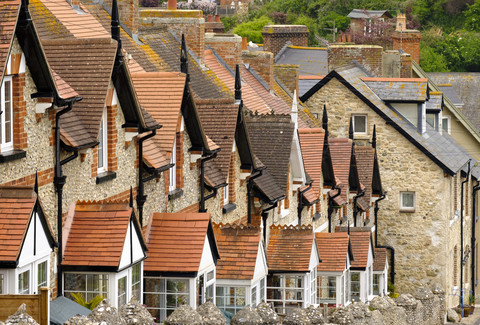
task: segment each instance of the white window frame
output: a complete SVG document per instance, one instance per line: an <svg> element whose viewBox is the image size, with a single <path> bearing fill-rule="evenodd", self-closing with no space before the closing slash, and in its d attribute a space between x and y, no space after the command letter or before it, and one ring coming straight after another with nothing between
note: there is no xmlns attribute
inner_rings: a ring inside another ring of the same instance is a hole
<svg viewBox="0 0 480 325"><path fill-rule="evenodd" d="M226 181L227 185L224 188L224 195L223 199L224 205L228 204L229 202L229 178L227 175L227 179Z"/></svg>
<svg viewBox="0 0 480 325"><path fill-rule="evenodd" d="M352 124L354 134L362 135L366 135L368 132L368 115L366 114L353 114L352 117ZM364 125L365 131L356 131L356 117L364 117L365 119Z"/></svg>
<svg viewBox="0 0 480 325"><path fill-rule="evenodd" d="M0 109L2 113L0 116L0 152L4 152L8 151L13 150L13 91L13 87L12 76L4 76L3 82L2 82L0 90ZM10 100L9 110L10 120L6 121L5 119L7 115L6 100L6 90L5 83L9 83L10 87L8 96ZM6 142L7 135L6 132L6 122L10 123L10 132L9 136L11 141Z"/></svg>
<svg viewBox="0 0 480 325"><path fill-rule="evenodd" d="M16 273L15 286L15 290L16 294L31 294L32 292L33 277L32 270L32 264L28 264L28 265L18 269ZM20 283L19 279L22 274L27 273L25 272L29 272L28 275L28 288L25 292L21 292L19 287Z"/></svg>
<svg viewBox="0 0 480 325"><path fill-rule="evenodd" d="M249 304L247 302L249 294L251 300L251 291L253 287L238 285L218 285L217 291L218 293L218 288L222 288L221 291L223 291L223 295L216 295L216 299L215 302L217 307L221 310L228 312L232 312L235 314ZM233 298L234 304L228 304L229 301L232 301ZM240 291L243 291L243 297ZM231 292L233 288L233 295ZM243 299L243 304L241 303ZM258 288L257 293L258 295ZM250 304L253 305L253 303Z"/></svg>
<svg viewBox="0 0 480 325"><path fill-rule="evenodd" d="M441 120L442 122L442 128L441 130L442 132L447 131L448 134L451 134L451 121L450 116L442 116ZM447 125L446 130L445 129L444 124L446 121Z"/></svg>
<svg viewBox="0 0 480 325"><path fill-rule="evenodd" d="M177 187L176 182L176 172L177 168L176 159L176 146L177 148L176 138L175 138L172 151L170 162L173 166L169 169L169 192L171 192L175 191Z"/></svg>
<svg viewBox="0 0 480 325"><path fill-rule="evenodd" d="M321 304L336 304L337 299L338 299L337 295L338 291L338 278L336 274L320 273L317 276L317 282L316 303ZM332 278L333 278L335 283L333 289L334 297L330 299L330 294L332 289L333 288L329 285ZM322 288L324 290L328 290L328 297L326 298L321 296L321 292ZM327 280L327 285L325 286L321 286L320 284L322 283L319 278L326 278Z"/></svg>
<svg viewBox="0 0 480 325"><path fill-rule="evenodd" d="M99 174L107 171L108 167L108 150L107 127L107 111L105 107L102 115L102 119L100 128L99 133L99 142L97 150L97 171ZM102 160L103 165L100 165L100 160ZM99 158L102 157L102 159Z"/></svg>
<svg viewBox="0 0 480 325"><path fill-rule="evenodd" d="M42 287L49 287L50 285L50 263L49 256L39 260L34 263L33 264L33 271L34 289L32 287L33 292L39 293L38 289L40 288L38 284L39 279L38 278L38 266L43 263L46 262L46 284L41 286Z"/></svg>
<svg viewBox="0 0 480 325"><path fill-rule="evenodd" d="M149 279L153 279L155 281L164 281L164 292L160 291L154 292L149 290L147 285L143 291L143 293L146 297L149 295L159 295L160 306L148 306L147 304L147 309L155 311L159 310L158 311L160 317L154 321L159 322L163 322L167 317L168 311L172 312L183 303L190 304L191 300L191 297L194 292L191 284L196 282L192 280L191 282L192 278L184 278L162 277L152 277L146 276L144 277L146 285ZM177 282L182 282L187 284L187 286L183 292L173 292L167 293L168 281ZM167 304L168 295L175 297L175 301L179 305L175 307L168 307ZM183 297L183 300L179 300L178 297ZM148 298L144 300L148 303Z"/></svg>
<svg viewBox="0 0 480 325"><path fill-rule="evenodd" d="M413 212L415 211L416 201L416 197L415 192L411 191L404 191L400 192L400 211L407 212ZM404 203L404 195L408 195L406 194L412 194L413 196L413 206L406 206Z"/></svg>
<svg viewBox="0 0 480 325"><path fill-rule="evenodd" d="M361 291L362 283L361 285L362 279L362 273L359 271L350 271L350 276L349 274L350 279L349 283L350 289L349 287L350 295L350 299L353 301L361 301L362 299L362 289ZM352 289L352 285L357 283L358 282L358 291L354 291ZM352 276L356 274L358 274L358 281L353 281L352 280ZM357 293L358 292L358 297L355 295L353 295L353 292Z"/></svg>
<svg viewBox="0 0 480 325"><path fill-rule="evenodd" d="M112 283L111 282L112 275L113 277L115 276L110 273L85 272L65 272L62 279L64 283L63 287L64 289L64 295L66 296L67 292L82 293L87 301L92 300L87 297L87 293L96 293L92 298L102 293L101 291L97 292L89 290L87 286L88 282L89 281L85 280L85 290L79 291L81 290L66 290L67 287L65 279L67 274L76 274L85 276L91 276L100 275L105 278L101 279L106 283L107 288L103 297L110 300L112 288L111 287Z"/></svg>
<svg viewBox="0 0 480 325"><path fill-rule="evenodd" d="M274 306L274 310L278 313L287 313L298 307L305 308L307 304L306 289L305 291L306 279L307 281L305 274L292 273L290 274L273 274L271 277L278 276L280 280L280 286L268 286L267 282L267 303L273 302ZM289 287L286 286L286 277L295 277L297 280L301 278L302 286L297 286L295 283L295 286ZM282 294L280 298L274 298L268 299L268 289L272 290L272 298L275 291ZM293 298L292 294L297 294L301 292L301 299ZM289 291L290 299L287 298L287 293ZM308 282L309 286L310 284L309 280Z"/></svg>

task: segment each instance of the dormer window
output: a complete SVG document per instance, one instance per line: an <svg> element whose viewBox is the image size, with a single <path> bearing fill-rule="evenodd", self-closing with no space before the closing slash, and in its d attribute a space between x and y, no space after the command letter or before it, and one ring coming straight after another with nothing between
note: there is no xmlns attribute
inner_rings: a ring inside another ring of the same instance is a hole
<svg viewBox="0 0 480 325"><path fill-rule="evenodd" d="M103 173L107 171L108 152L107 141L107 117L106 110L105 108L102 115L102 119L100 127L99 136L99 142L97 150L97 168L98 174Z"/></svg>
<svg viewBox="0 0 480 325"><path fill-rule="evenodd" d="M354 115L352 116L353 124L353 130L355 134L360 134L364 135L367 134L367 115Z"/></svg>
<svg viewBox="0 0 480 325"><path fill-rule="evenodd" d="M8 151L13 150L13 118L12 105L12 76L5 76L0 91L0 109L2 113L0 116L0 152L4 152Z"/></svg>

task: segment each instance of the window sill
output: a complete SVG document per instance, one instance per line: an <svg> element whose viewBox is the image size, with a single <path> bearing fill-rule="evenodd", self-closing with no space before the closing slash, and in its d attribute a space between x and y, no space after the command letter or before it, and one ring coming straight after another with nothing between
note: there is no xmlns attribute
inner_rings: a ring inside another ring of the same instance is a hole
<svg viewBox="0 0 480 325"><path fill-rule="evenodd" d="M227 203L229 204L224 205L222 211L223 215L224 214L228 213L236 209L236 204L232 203Z"/></svg>
<svg viewBox="0 0 480 325"><path fill-rule="evenodd" d="M368 140L370 139L370 135L366 133L354 133L354 140Z"/></svg>
<svg viewBox="0 0 480 325"><path fill-rule="evenodd" d="M413 213L415 212L415 208L402 208L398 211L401 213Z"/></svg>
<svg viewBox="0 0 480 325"><path fill-rule="evenodd" d="M0 153L0 163L4 163L16 160L21 159L26 157L26 152L23 150L12 150L6 152Z"/></svg>
<svg viewBox="0 0 480 325"><path fill-rule="evenodd" d="M168 195L168 201L176 199L182 196L183 194L183 190L181 189L176 189L174 190L169 192Z"/></svg>
<svg viewBox="0 0 480 325"><path fill-rule="evenodd" d="M102 173L98 175L97 174L96 180L96 184L100 184L116 178L116 173L111 171L107 171Z"/></svg>

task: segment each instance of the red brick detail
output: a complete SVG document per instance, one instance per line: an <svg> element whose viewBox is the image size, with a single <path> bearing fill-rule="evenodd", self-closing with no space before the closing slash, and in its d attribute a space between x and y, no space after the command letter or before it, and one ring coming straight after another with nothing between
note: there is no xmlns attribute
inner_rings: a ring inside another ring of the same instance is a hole
<svg viewBox="0 0 480 325"><path fill-rule="evenodd" d="M264 51L272 52L275 57L278 53L285 45L289 41L295 46L308 46L308 38L309 32L307 27L302 25L268 25L263 28L262 32L263 40L263 47Z"/></svg>
<svg viewBox="0 0 480 325"><path fill-rule="evenodd" d="M401 49L405 52L410 54L413 60L417 63L419 63L420 53L420 47L421 35L419 31L415 30L404 30L403 32L395 31L392 36L393 50Z"/></svg>
<svg viewBox="0 0 480 325"><path fill-rule="evenodd" d="M122 27L126 28L129 35L136 34L138 33L140 21L139 12L139 0L117 0L118 4L119 16ZM106 8L110 11L112 7L112 0L104 0L103 3L104 8Z"/></svg>
<svg viewBox="0 0 480 325"><path fill-rule="evenodd" d="M214 36L205 38L205 46L209 45L225 62L234 72L235 70L236 64L240 64L241 62L240 56L242 51L242 39L239 37L227 37L223 35L219 35L219 37Z"/></svg>
<svg viewBox="0 0 480 325"><path fill-rule="evenodd" d="M167 171L164 171L164 177L165 183L164 181L165 196L168 196L169 190L169 181L170 183L169 176L169 170L165 170Z"/></svg>
<svg viewBox="0 0 480 325"><path fill-rule="evenodd" d="M27 148L27 133L25 129L26 103L24 97L25 78L25 74L23 72L22 74L14 75L12 79L13 111L13 141L14 149L21 149L23 150Z"/></svg>
<svg viewBox="0 0 480 325"><path fill-rule="evenodd" d="M117 163L117 152L116 147L118 139L118 132L116 126L116 120L117 106L115 105L107 108L107 139L108 149L107 147L108 153L108 171L117 171L118 168Z"/></svg>
<svg viewBox="0 0 480 325"><path fill-rule="evenodd" d="M383 48L380 46L364 45L345 45L343 46L330 46L328 52L328 69L331 71L343 65L351 63L352 61L356 61L359 63L375 76L383 76L382 57Z"/></svg>
<svg viewBox="0 0 480 325"><path fill-rule="evenodd" d="M272 53L259 51L259 52L248 51L242 52L242 60L245 64L249 64L271 88L273 88L274 76L274 57Z"/></svg>
<svg viewBox="0 0 480 325"><path fill-rule="evenodd" d="M284 204L284 207L285 209L289 209L290 205L290 194L289 196L290 188L290 183L289 179L287 180L286 191L286 196ZM290 174L290 166L289 166L287 175L291 175ZM289 178L288 176L286 177Z"/></svg>
<svg viewBox="0 0 480 325"><path fill-rule="evenodd" d="M400 78L412 78L412 57L409 53L408 55L405 54L400 56L401 65L400 66Z"/></svg>
<svg viewBox="0 0 480 325"><path fill-rule="evenodd" d="M453 284L456 286L458 283L458 252L457 245L455 245L453 255Z"/></svg>
<svg viewBox="0 0 480 325"><path fill-rule="evenodd" d="M184 143L184 133L182 132L177 132L176 135L176 187L179 188L183 188L184 186L183 163L184 165L183 141Z"/></svg>
<svg viewBox="0 0 480 325"><path fill-rule="evenodd" d="M1 186L32 186L35 184L35 180L36 174L34 173L29 175L1 184L3 185ZM53 183L54 173L54 167L41 171L38 172L38 183L39 187L43 186L50 183Z"/></svg>
<svg viewBox="0 0 480 325"><path fill-rule="evenodd" d="M236 191L235 187L236 173L235 169L236 155L235 153L232 153L230 162L229 173L229 178L228 176L230 186L229 187L229 202L231 203L236 202Z"/></svg>
<svg viewBox="0 0 480 325"><path fill-rule="evenodd" d="M91 177L93 178L97 177L98 173L98 149L99 148L95 147L93 148L92 149L92 153L93 161L91 167Z"/></svg>

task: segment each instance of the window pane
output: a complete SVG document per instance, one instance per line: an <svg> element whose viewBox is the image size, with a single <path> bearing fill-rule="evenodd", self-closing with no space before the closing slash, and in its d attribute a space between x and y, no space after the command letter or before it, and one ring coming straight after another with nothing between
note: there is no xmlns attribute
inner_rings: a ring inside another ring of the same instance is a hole
<svg viewBox="0 0 480 325"><path fill-rule="evenodd" d="M108 299L108 275L104 274L88 274L64 273L65 291L65 296L70 299L74 300L71 293L79 293L88 301L98 296L101 296Z"/></svg>
<svg viewBox="0 0 480 325"><path fill-rule="evenodd" d="M141 300L141 265L142 264L138 263L132 267L132 299L134 296L136 300L139 301Z"/></svg>
<svg viewBox="0 0 480 325"><path fill-rule="evenodd" d="M364 115L356 115L353 117L354 131L354 132L359 133L366 133L366 116Z"/></svg>
<svg viewBox="0 0 480 325"><path fill-rule="evenodd" d="M406 192L402 193L402 207L405 208L413 208L414 206L414 193L410 192Z"/></svg>
<svg viewBox="0 0 480 325"><path fill-rule="evenodd" d="M126 290L127 286L127 278L126 276L118 280L118 307L122 306L122 305L126 304L127 294Z"/></svg>
<svg viewBox="0 0 480 325"><path fill-rule="evenodd" d="M21 294L29 294L29 285L30 271L28 270L18 275L18 293Z"/></svg>
<svg viewBox="0 0 480 325"><path fill-rule="evenodd" d="M12 141L12 118L11 85L11 81L5 81L4 86L5 84L5 108L4 112L5 116L5 143L13 142Z"/></svg>
<svg viewBox="0 0 480 325"><path fill-rule="evenodd" d="M37 288L47 286L47 261L45 261L37 265L37 280L38 278Z"/></svg>
<svg viewBox="0 0 480 325"><path fill-rule="evenodd" d="M448 133L449 123L449 119L447 118L442 118L442 129Z"/></svg>
<svg viewBox="0 0 480 325"><path fill-rule="evenodd" d="M435 114L426 114L426 120L429 125L433 127L435 127Z"/></svg>

